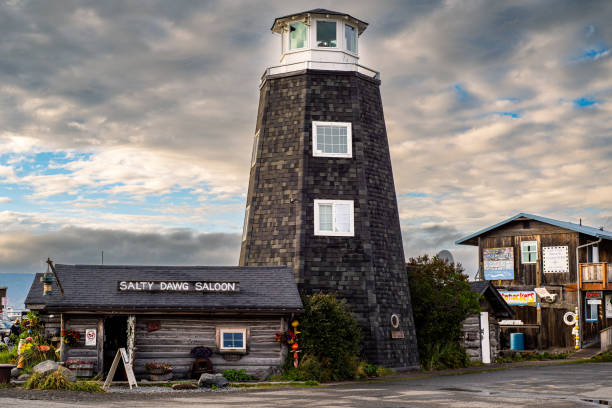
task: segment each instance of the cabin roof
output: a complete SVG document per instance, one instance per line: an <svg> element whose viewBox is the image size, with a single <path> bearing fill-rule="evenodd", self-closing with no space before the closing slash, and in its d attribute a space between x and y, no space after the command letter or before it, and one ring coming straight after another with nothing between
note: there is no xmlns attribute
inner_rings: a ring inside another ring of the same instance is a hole
<svg viewBox="0 0 612 408"><path fill-rule="evenodd" d="M66 294L62 297L56 282L51 294L43 297L43 285L40 281L41 273L36 274L25 302L26 306L33 309L76 311L110 311L115 312L144 311L193 312L300 312L303 307L291 267L222 267L200 266L143 266L101 265L70 265L56 264L55 269ZM239 281L239 292L231 293L216 293L120 292L118 288L120 281Z"/></svg>
<svg viewBox="0 0 612 408"><path fill-rule="evenodd" d="M496 317L503 318L511 318L515 315L510 307L498 291L491 283L490 281L474 281L470 283L472 291L481 295L489 302L495 312Z"/></svg>
<svg viewBox="0 0 612 408"><path fill-rule="evenodd" d="M317 8L301 12L295 13L280 17L278 17L275 19L271 28L272 32L280 32L280 28L282 24L289 20L298 19L303 16L314 15L324 16L326 15L343 16L354 21L358 26L358 31L360 35L367 27L368 23L354 17L347 13L335 11L330 10L321 8Z"/></svg>
<svg viewBox="0 0 612 408"><path fill-rule="evenodd" d="M569 230L574 231L597 238L602 238L608 240L612 240L612 232L603 230L598 228L581 225L565 221L561 221L536 215L524 213L520 213L503 221L455 241L455 244L462 245L478 245L477 237L502 226L516 220L535 220Z"/></svg>

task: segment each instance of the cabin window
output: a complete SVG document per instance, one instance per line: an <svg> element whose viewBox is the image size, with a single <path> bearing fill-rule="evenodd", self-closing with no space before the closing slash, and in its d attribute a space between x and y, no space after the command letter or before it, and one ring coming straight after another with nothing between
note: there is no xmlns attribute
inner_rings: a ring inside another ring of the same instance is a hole
<svg viewBox="0 0 612 408"><path fill-rule="evenodd" d="M352 130L351 123L345 122L323 122L313 121L313 156L318 157L341 157L348 158L352 157Z"/></svg>
<svg viewBox="0 0 612 408"><path fill-rule="evenodd" d="M306 45L307 32L307 28L305 24L301 22L297 22L289 25L289 49L294 50L292 49L297 49L304 48Z"/></svg>
<svg viewBox="0 0 612 408"><path fill-rule="evenodd" d="M336 21L317 21L317 30L316 34L317 38L317 47L331 47L335 48L337 46L336 33Z"/></svg>
<svg viewBox="0 0 612 408"><path fill-rule="evenodd" d="M585 321L590 322L597 322L598 320L598 307L597 300L595 299L586 299L585 310Z"/></svg>
<svg viewBox="0 0 612 408"><path fill-rule="evenodd" d="M314 202L314 231L315 235L326 236L354 236L354 202L351 200L330 200L316 199Z"/></svg>
<svg viewBox="0 0 612 408"><path fill-rule="evenodd" d="M242 241L245 241L247 236L248 230L248 222L250 210L250 206L247 206L245 211L245 215L244 219L243 228Z"/></svg>
<svg viewBox="0 0 612 408"><path fill-rule="evenodd" d="M345 39L346 49L351 52L356 53L357 51L357 32L355 28L347 24L345 26Z"/></svg>
<svg viewBox="0 0 612 408"><path fill-rule="evenodd" d="M222 351L246 351L246 329L226 329L222 328L220 331L220 345L219 349Z"/></svg>
<svg viewBox="0 0 612 408"><path fill-rule="evenodd" d="M255 135L254 141L253 144L252 156L251 167L254 165L257 159L258 155L258 147L259 135L259 131L257 131Z"/></svg>
<svg viewBox="0 0 612 408"><path fill-rule="evenodd" d="M521 241L521 258L523 264L532 264L537 262L538 256L537 241Z"/></svg>

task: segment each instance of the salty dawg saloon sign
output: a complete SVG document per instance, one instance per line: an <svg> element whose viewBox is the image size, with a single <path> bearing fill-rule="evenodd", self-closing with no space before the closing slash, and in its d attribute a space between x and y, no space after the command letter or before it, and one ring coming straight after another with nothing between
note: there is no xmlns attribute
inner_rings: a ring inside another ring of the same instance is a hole
<svg viewBox="0 0 612 408"><path fill-rule="evenodd" d="M118 281L118 291L126 293L131 292L146 292L169 293L226 293L239 292L239 281L172 281Z"/></svg>

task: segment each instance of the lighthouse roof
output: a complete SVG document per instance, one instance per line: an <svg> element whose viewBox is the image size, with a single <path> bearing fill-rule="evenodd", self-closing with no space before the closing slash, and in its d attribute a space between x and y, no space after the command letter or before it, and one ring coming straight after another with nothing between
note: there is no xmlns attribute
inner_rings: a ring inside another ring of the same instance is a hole
<svg viewBox="0 0 612 408"><path fill-rule="evenodd" d="M321 17L330 16L340 16L350 21L354 24L357 25L359 34L360 34L367 28L368 24L367 22L360 20L346 13L319 8L296 13L276 18L271 28L272 31L280 34L285 23L289 21L298 21L313 16Z"/></svg>

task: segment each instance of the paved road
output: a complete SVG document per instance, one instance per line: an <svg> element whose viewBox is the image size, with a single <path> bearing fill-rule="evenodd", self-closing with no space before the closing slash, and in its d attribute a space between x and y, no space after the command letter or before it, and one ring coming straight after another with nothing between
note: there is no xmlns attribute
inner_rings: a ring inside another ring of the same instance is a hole
<svg viewBox="0 0 612 408"><path fill-rule="evenodd" d="M65 408L79 406L114 407L152 407L158 408L175 407L278 407L282 406L301 407L484 407L499 406L528 407L585 407L602 406L592 400L599 400L603 403L612 400L612 363L592 363L518 368L498 371L391 381L312 388L291 387L282 389L215 393L184 393L179 395L175 393L130 395L121 400L119 395L98 395L94 401L88 398L69 401L22 400L3 393L0 397L0 407L20 407Z"/></svg>

